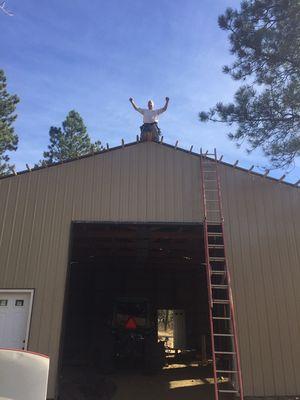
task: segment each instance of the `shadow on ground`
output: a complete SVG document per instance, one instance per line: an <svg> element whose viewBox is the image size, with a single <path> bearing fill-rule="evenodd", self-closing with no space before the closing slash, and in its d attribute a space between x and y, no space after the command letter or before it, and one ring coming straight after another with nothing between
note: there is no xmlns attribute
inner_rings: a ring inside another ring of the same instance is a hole
<svg viewBox="0 0 300 400"><path fill-rule="evenodd" d="M160 373L153 375L147 375L136 370L122 370L109 375L105 375L98 373L91 369L77 367L70 368L65 371L63 380L62 380L60 400L180 400L213 400L213 393L214 387L212 383L212 372L210 366L200 367L195 363L184 364L173 362L164 367ZM226 395L224 398L232 400L232 396ZM221 384L226 387L228 383L225 382Z"/></svg>
<svg viewBox="0 0 300 400"><path fill-rule="evenodd" d="M206 368L200 368L194 365L171 364L163 369L159 375L149 376L135 373L135 374L124 373L116 377L117 389L113 400L141 399L146 400L175 400L179 399L192 400L197 399L208 400L213 399L213 386L205 379L210 376L210 371Z"/></svg>

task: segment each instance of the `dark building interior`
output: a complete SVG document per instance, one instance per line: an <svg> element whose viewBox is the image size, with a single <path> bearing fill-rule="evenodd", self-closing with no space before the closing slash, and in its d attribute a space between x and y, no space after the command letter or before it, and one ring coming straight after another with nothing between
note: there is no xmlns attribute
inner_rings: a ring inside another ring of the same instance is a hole
<svg viewBox="0 0 300 400"><path fill-rule="evenodd" d="M209 353L209 325L206 274L204 260L203 228L201 224L153 223L87 223L79 222L72 225L69 272L65 308L62 358L61 363L63 369L69 366L95 368L101 367L107 361L105 357L108 339L111 334L111 322L115 299L120 297L131 298L145 298L149 300L153 314L162 309L181 309L185 311L186 338L186 349L200 353L204 335L207 336L207 350Z"/></svg>

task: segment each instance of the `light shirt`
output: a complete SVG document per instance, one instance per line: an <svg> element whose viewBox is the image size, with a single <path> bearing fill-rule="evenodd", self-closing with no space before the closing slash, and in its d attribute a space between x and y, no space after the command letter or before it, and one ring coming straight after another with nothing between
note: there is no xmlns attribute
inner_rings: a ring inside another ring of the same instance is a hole
<svg viewBox="0 0 300 400"><path fill-rule="evenodd" d="M165 111L163 108L155 110L151 110L147 109L138 108L138 112L140 112L143 116L143 123L153 123L158 122L158 115L164 112Z"/></svg>

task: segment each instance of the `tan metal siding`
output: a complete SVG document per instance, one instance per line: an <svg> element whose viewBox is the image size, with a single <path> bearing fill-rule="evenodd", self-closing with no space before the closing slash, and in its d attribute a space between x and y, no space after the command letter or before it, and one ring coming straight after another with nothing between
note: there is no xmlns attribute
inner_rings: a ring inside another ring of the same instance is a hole
<svg viewBox="0 0 300 400"><path fill-rule="evenodd" d="M51 355L51 369L49 383L49 396L53 397L54 393L67 262L71 220L128 221L200 221L200 194L193 191L195 175L199 182L198 158L178 152L175 158L172 150L152 143L145 143L50 168L40 170L6 179L0 181L0 288L35 288L35 293L29 344L29 349Z"/></svg>
<svg viewBox="0 0 300 400"><path fill-rule="evenodd" d="M300 394L300 383L297 377L300 370L300 359L299 328L300 316L299 311L300 299L298 287L300 283L299 234L295 229L299 221L299 208L300 194L298 189L227 167L222 167L222 181L224 204L225 223L227 234L229 265L233 275L233 287L237 314L243 373L246 394L259 396Z"/></svg>
<svg viewBox="0 0 300 400"><path fill-rule="evenodd" d="M35 294L29 344L30 349L48 354L51 358L51 369L49 385L49 397L54 395L70 231L71 220L198 222L202 220L200 181L200 161L197 156L154 143L143 143L131 146L72 162L6 179L0 181L0 288L35 288ZM299 318L300 312L300 261L300 190L249 174L223 165L221 169L229 261L232 273L246 395L284 395L300 393L300 388L296 376L300 370Z"/></svg>

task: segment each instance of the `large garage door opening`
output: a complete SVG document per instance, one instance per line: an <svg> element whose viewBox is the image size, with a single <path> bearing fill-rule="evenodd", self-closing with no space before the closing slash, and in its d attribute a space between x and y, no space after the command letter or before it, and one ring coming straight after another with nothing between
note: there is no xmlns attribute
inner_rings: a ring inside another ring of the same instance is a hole
<svg viewBox="0 0 300 400"><path fill-rule="evenodd" d="M71 251L62 344L60 390L60 399L82 398L125 399L166 399L193 399L205 394L209 399L213 392L210 344L210 336L203 234L203 227L199 224L141 224L73 223Z"/></svg>

